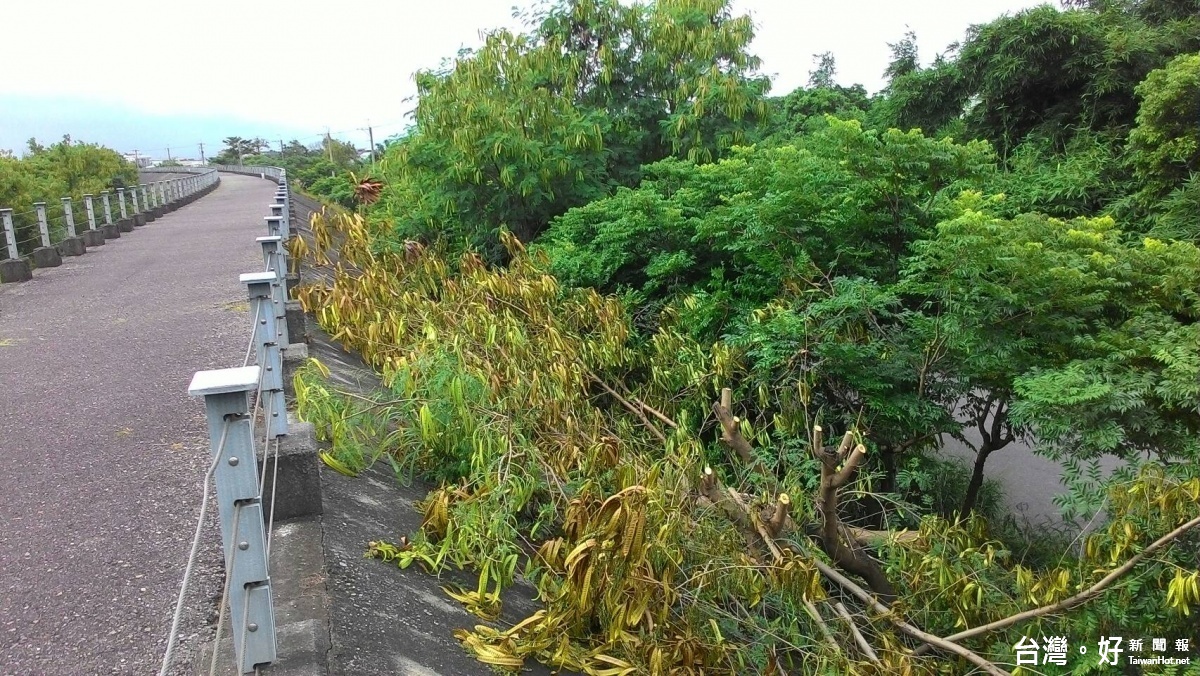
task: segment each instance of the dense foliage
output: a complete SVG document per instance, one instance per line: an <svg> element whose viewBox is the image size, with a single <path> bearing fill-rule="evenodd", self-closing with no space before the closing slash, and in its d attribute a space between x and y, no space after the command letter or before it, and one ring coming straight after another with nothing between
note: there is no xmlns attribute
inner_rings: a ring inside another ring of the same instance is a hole
<svg viewBox="0 0 1200 676"><path fill-rule="evenodd" d="M61 227L61 223L53 222L56 215L61 215L61 197L71 197L78 205L86 194L98 195L102 192L137 184L137 169L115 151L98 145L75 141L67 135L59 142L45 147L31 138L26 152L20 159L8 154L0 154L0 208L12 208L17 241L22 243L22 254L36 246L37 222L32 210L34 202L46 202L53 227Z"/></svg>
<svg viewBox="0 0 1200 676"><path fill-rule="evenodd" d="M1011 664L1021 636L1195 635L1200 515L1200 247L1200 135L1200 12L1194 0L1108 0L1026 10L971 29L962 42L924 66L911 32L894 44L884 92L838 85L833 55L818 55L808 86L772 99L748 49L753 26L724 0L562 0L529 14L525 32L499 31L436 71L420 73L416 126L373 167L356 215L315 223L314 240L296 251L336 270L330 282L301 292L324 327L382 372L388 390L376 404L342 396L311 374L301 379L302 408L333 445L325 461L351 475L377 457L441 483L422 507L426 525L404 546L375 542L370 553L402 564L472 566L482 574L478 588L453 595L489 618L523 562L546 608L509 630L480 627L459 637L485 662L515 668L527 657L592 673L844 673L870 664L886 673L963 673L968 665ZM986 461L1018 442L1063 463L1067 485L1059 501L1066 516L1102 514L1106 525L1075 541L1016 531L999 513ZM976 451L971 468L956 468L935 455L945 437L958 438ZM1110 478L1088 464L1105 455L1127 463ZM1071 662L1075 674L1098 666L1094 651ZM857 611L848 623L837 603Z"/></svg>
<svg viewBox="0 0 1200 676"><path fill-rule="evenodd" d="M983 520L945 521L901 502L888 509L884 532L855 526L873 478L853 471L867 453L861 430L830 419L821 422L846 436L837 451L824 445L804 382L786 392L739 387L737 399L720 391L748 370L740 354L719 343L707 349L690 338L674 316L641 340L617 299L560 287L543 255L527 255L509 235L510 265L490 269L472 253L455 262L414 242L393 253L371 251L369 230L360 217L315 221L315 262L327 263L328 245L340 240L335 276L327 286L304 287L300 298L332 336L379 368L387 388L376 401L342 397L314 372L297 379L299 409L333 445L325 460L336 469L352 475L374 456L445 482L422 503L424 526L405 543L372 542L369 554L407 566L471 566L481 574L476 588L447 591L485 619L496 619L503 592L519 574L533 581L546 607L506 630L483 625L457 635L485 663L516 669L528 658L592 674L673 673L841 673L876 666L885 673L963 673L966 666L942 654L916 655L915 624L936 635L952 634L976 660L1011 664L1020 636L1118 634L1130 628L1152 635L1189 636L1195 628L1189 613L1200 601L1196 535L1140 564L1135 582L1099 588L1091 604L1076 604L1073 595L1096 584L1129 556L1170 531L1200 525L1200 478L1195 465L1133 466L1108 486L1109 524L1084 540L1083 549L1056 552L1048 565L1034 566L993 536ZM879 612L868 593L836 572L826 560L852 569L853 554L870 544L887 568L861 574L901 615ZM1053 615L1005 621L1019 612L1063 602ZM870 652L832 635L851 636L850 626L869 637ZM771 418L748 417L770 397L779 403ZM841 524L831 546L828 515L841 512ZM856 609L849 625L838 613L838 604ZM831 480L840 458L846 460L840 485Z"/></svg>
<svg viewBox="0 0 1200 676"><path fill-rule="evenodd" d="M234 136L224 139L225 148L209 161L214 164L257 166L278 166L287 170L289 179L293 186L328 203L352 209L362 202L356 198L355 187L357 180L354 175L366 167L353 144L327 137L318 144L307 146L294 139L275 150L263 139L248 139Z"/></svg>

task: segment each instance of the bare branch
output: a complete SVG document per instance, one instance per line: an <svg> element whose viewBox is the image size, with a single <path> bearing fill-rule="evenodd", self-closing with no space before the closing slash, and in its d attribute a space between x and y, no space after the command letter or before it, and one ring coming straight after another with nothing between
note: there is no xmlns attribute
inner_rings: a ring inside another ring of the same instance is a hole
<svg viewBox="0 0 1200 676"><path fill-rule="evenodd" d="M920 533L916 531L909 531L897 532L885 530L870 530L852 526L843 526L849 535L857 542L861 544L877 546L892 541L903 543L909 543L916 542L920 537Z"/></svg>
<svg viewBox="0 0 1200 676"><path fill-rule="evenodd" d="M841 441L837 450L837 453L839 461L844 461L847 455L854 446L854 435L852 430L847 430Z"/></svg>
<svg viewBox="0 0 1200 676"><path fill-rule="evenodd" d="M823 635L830 644L835 652L841 653L840 645L837 641L816 607L808 598L802 598L803 605L810 615L814 619Z"/></svg>
<svg viewBox="0 0 1200 676"><path fill-rule="evenodd" d="M851 632L857 644L870 661L878 666L882 666L877 654L861 633L849 612L841 602L835 602L834 607L837 612L848 624Z"/></svg>
<svg viewBox="0 0 1200 676"><path fill-rule="evenodd" d="M600 385L600 387L617 400L625 408L639 417L643 423L662 443L666 444L666 437L658 428L654 426L646 416L642 408L634 405L614 390L599 378L593 374L589 374L594 382Z"/></svg>
<svg viewBox="0 0 1200 676"><path fill-rule="evenodd" d="M858 466L865 456L866 452L865 446L859 444L841 469L837 474L832 477L832 486L835 488L840 488L846 485L852 478Z"/></svg>
<svg viewBox="0 0 1200 676"><path fill-rule="evenodd" d="M958 641L1008 627L1025 620L1070 609L1086 602L1097 596L1119 578L1131 570L1146 558L1167 546L1193 528L1200 526L1200 515L1175 529L1157 540L1087 589L1071 597L1055 603L1019 613L1003 619L963 631L948 637L947 641ZM928 649L924 646L918 649L917 654L921 654Z"/></svg>
<svg viewBox="0 0 1200 676"><path fill-rule="evenodd" d="M874 598L871 594L854 583L839 572L818 559L813 558L813 562L822 574L848 591L873 610L881 614L904 633L943 650L960 656L974 664L993 676L1011 676L1010 674L968 649L949 640L929 634L902 620L885 606Z"/></svg>
<svg viewBox="0 0 1200 676"><path fill-rule="evenodd" d="M665 424L674 429L678 429L679 425L673 420L654 408L646 404L639 399L634 399L634 403L653 415Z"/></svg>

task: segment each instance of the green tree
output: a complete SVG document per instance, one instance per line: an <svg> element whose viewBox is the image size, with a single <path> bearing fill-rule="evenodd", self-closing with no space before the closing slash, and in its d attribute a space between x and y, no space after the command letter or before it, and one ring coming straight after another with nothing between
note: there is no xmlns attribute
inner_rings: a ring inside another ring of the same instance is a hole
<svg viewBox="0 0 1200 676"><path fill-rule="evenodd" d="M541 242L559 277L573 285L591 286L607 291L631 290L655 307L681 295L698 294L705 299L691 325L704 340L720 336L728 322L773 299L785 289L800 284L813 268L830 274L867 277L889 283L894 282L910 243L929 235L938 221L953 214L952 202L962 188L979 188L994 170L994 157L986 143L934 140L916 132L866 130L859 122L829 118L825 128L776 148L738 148L727 158L709 166L673 159L649 166L644 184L570 211L556 220Z"/></svg>
<svg viewBox="0 0 1200 676"><path fill-rule="evenodd" d="M935 237L916 243L898 292L921 302L920 309L925 315L953 318L955 336L945 344L953 369L939 375L962 381L965 407L958 414L982 433L963 511L974 508L988 456L1022 435L1036 440L1040 449L1060 459L1090 459L1106 453L1128 458L1152 451L1170 459L1195 459L1200 422L1194 403L1200 392L1199 296L1190 280L1200 273L1200 251L1192 244L1149 241L1130 245L1110 218L1063 220L1028 214L1010 220L992 217L982 203L939 225Z"/></svg>
<svg viewBox="0 0 1200 676"><path fill-rule="evenodd" d="M767 82L752 75L759 62L745 51L753 33L748 17L733 17L726 0L665 0L627 5L611 0L575 0L557 3L531 17L528 32L493 31L478 50L462 53L451 66L418 74L417 126L413 133L391 147L381 167L390 184L379 206L407 235L428 236L435 232L452 240L473 242L498 257L495 234L503 226L530 242L554 216L602 195L616 186L636 184L643 164L674 155L709 161L743 137L765 111L761 98Z"/></svg>
<svg viewBox="0 0 1200 676"><path fill-rule="evenodd" d="M961 117L969 133L990 140L1005 159L1030 133L1049 138L1060 151L1076 132L1127 133L1138 111L1135 89L1151 70L1160 68L1176 55L1200 47L1200 22L1193 3L1174 3L1175 9L1135 2L1106 2L1063 11L1047 5L1026 10L971 28L960 48L928 68L912 68L912 51L904 41L893 48L892 76L882 111L887 124L919 127L932 132ZM1193 5L1191 14L1177 15L1181 4Z"/></svg>
<svg viewBox="0 0 1200 676"><path fill-rule="evenodd" d="M814 69L809 72L808 87L816 89L831 88L836 85L835 79L836 73L836 61L832 52L827 52L813 55L813 59L816 65Z"/></svg>
<svg viewBox="0 0 1200 676"><path fill-rule="evenodd" d="M36 221L29 212L34 202L40 201L55 205L60 198L68 196L79 202L86 193L96 195L102 192L137 183L137 169L113 150L98 145L74 141L67 135L62 141L46 146L31 138L28 142L29 151L21 160L9 155L0 158L0 205L14 209L14 222L17 240L22 243L22 251L27 251L36 237L37 229Z"/></svg>
<svg viewBox="0 0 1200 676"><path fill-rule="evenodd" d="M1200 111L1200 53L1179 56L1160 69L1152 71L1137 88L1137 95L1143 99L1137 115L1137 123L1129 136L1130 150L1138 178L1143 181L1149 194L1160 197L1177 187L1200 169L1200 125L1196 122Z"/></svg>

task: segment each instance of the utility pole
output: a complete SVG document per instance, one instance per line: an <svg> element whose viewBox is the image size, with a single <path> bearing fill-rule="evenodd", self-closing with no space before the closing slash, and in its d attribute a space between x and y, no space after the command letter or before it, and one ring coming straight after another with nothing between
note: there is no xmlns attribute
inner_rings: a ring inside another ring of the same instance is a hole
<svg viewBox="0 0 1200 676"><path fill-rule="evenodd" d="M206 163L204 151L204 143L199 143L200 159L202 165Z"/></svg>
<svg viewBox="0 0 1200 676"><path fill-rule="evenodd" d="M279 142L279 148L280 156L282 157L284 153L284 143L282 139L279 139L278 144Z"/></svg>
<svg viewBox="0 0 1200 676"><path fill-rule="evenodd" d="M327 127L326 140L326 145L328 154L328 158L331 163L333 163L332 142L329 127Z"/></svg>
<svg viewBox="0 0 1200 676"><path fill-rule="evenodd" d="M172 162L172 159L169 146L168 148L167 146L166 150L168 162Z"/></svg>
<svg viewBox="0 0 1200 676"><path fill-rule="evenodd" d="M135 156L135 167L141 168L140 167L140 160L138 152L138 150L134 149L133 153Z"/></svg>
<svg viewBox="0 0 1200 676"><path fill-rule="evenodd" d="M369 127L357 129L360 131L367 131L369 136L370 150L372 164L376 163L376 152L373 134L373 128L369 120L367 120Z"/></svg>

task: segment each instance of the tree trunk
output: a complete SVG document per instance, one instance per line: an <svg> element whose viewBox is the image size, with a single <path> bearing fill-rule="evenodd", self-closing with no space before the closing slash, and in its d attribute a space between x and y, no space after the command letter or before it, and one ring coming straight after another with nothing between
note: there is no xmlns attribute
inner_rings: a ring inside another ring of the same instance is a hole
<svg viewBox="0 0 1200 676"><path fill-rule="evenodd" d="M961 515L966 516L976 508L984 477L984 470L987 458L995 450L991 444L985 442L980 447L976 455L972 473L960 510Z"/></svg>
<svg viewBox="0 0 1200 676"><path fill-rule="evenodd" d="M884 471L880 487L880 492L887 493L895 492L896 488L896 481L898 472L897 457L897 453L892 446L884 446L880 448L880 456Z"/></svg>

